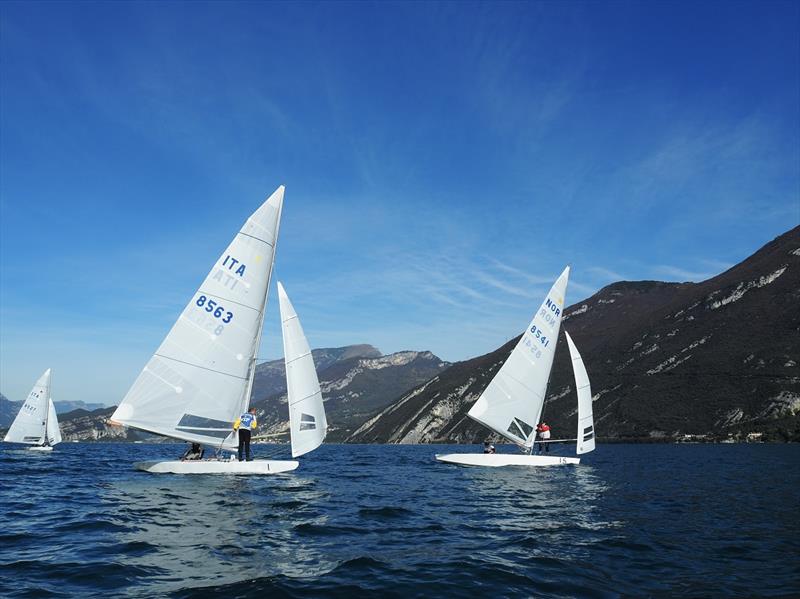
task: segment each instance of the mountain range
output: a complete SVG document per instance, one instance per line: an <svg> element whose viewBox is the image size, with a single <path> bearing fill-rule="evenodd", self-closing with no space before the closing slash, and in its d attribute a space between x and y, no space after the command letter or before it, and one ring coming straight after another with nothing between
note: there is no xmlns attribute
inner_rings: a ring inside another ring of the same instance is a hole
<svg viewBox="0 0 800 599"><path fill-rule="evenodd" d="M581 352L592 383L596 430L601 441L774 440L800 440L800 227L795 227L728 271L701 283L616 282L566 309L562 327L569 331ZM312 350L330 424L328 441L392 443L478 442L498 438L467 417L467 412L518 342L518 337L486 355L449 365L428 351L409 351L383 355L370 344ZM278 441L287 439L288 417L283 360L273 360L257 366L251 403L257 407L261 434ZM543 415L558 437L573 437L576 426L576 401L571 364L562 334L556 353ZM141 434L105 424L113 408L93 410L77 409L60 416L65 439L141 439ZM20 405L0 397L0 427L8 426Z"/></svg>
<svg viewBox="0 0 800 599"><path fill-rule="evenodd" d="M800 439L800 227L796 227L763 247L748 259L719 275L701 283L621 282L606 286L590 298L566 309L563 325L579 346L592 383L595 420L599 438L607 440ZM492 437L487 430L467 417L467 412L518 342L518 337L489 354L453 365L447 370L409 392L363 424L347 440L353 442L390 443L477 442ZM562 340L557 349L543 416L560 437L574 437L577 417L573 375L566 345Z"/></svg>
<svg viewBox="0 0 800 599"><path fill-rule="evenodd" d="M430 352L407 351L384 355L371 345L362 344L336 348L316 349L312 351L324 399L329 426L328 441L341 441L376 411L382 409L403 393L447 368L450 363L444 362ZM288 440L288 413L284 359L266 361L256 367L251 404L256 407L259 423L259 434L273 441ZM92 410L78 409L58 416L64 440L139 440L152 437L131 429L108 425L106 421L114 411L113 407ZM8 427L18 411L22 402L0 402L1 413L5 418L0 428Z"/></svg>
<svg viewBox="0 0 800 599"><path fill-rule="evenodd" d="M0 428L4 428L9 426L16 416L24 401L11 401L0 393ZM88 403L81 401L55 401L56 413L60 416L75 410L79 410L91 411L104 408L104 404L94 403Z"/></svg>

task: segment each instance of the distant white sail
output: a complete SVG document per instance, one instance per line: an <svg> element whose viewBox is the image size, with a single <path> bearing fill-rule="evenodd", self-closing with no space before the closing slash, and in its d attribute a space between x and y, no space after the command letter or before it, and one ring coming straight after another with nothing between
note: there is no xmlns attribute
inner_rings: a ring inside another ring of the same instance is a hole
<svg viewBox="0 0 800 599"><path fill-rule="evenodd" d="M531 448L535 435L535 429L541 413L556 346L565 303L566 290L570 270L568 266L560 275L511 354L468 413L470 417L518 444Z"/></svg>
<svg viewBox="0 0 800 599"><path fill-rule="evenodd" d="M233 421L247 408L273 265L285 187L281 186L250 217L213 267L156 352L139 375L111 418L118 423L165 436L230 448L234 447L234 437L230 434Z"/></svg>
<svg viewBox="0 0 800 599"><path fill-rule="evenodd" d="M572 362L577 391L578 403L577 455L592 452L595 448L595 439L593 417L592 397L590 383L582 358L569 334L565 331L567 341Z"/></svg>
<svg viewBox="0 0 800 599"><path fill-rule="evenodd" d="M39 378L27 397L20 410L4 438L6 442L22 443L36 445L41 445L45 443L45 431L50 394L51 370L47 369Z"/></svg>
<svg viewBox="0 0 800 599"><path fill-rule="evenodd" d="M48 398L49 409L48 412L48 416L46 424L46 434L49 445L53 446L61 442L62 438L55 407L52 399Z"/></svg>
<svg viewBox="0 0 800 599"><path fill-rule="evenodd" d="M278 292L282 325L290 422L290 430L292 450L292 457L297 457L313 450L321 445L327 433L327 422L320 388L310 348L297 315L283 287L279 281Z"/></svg>

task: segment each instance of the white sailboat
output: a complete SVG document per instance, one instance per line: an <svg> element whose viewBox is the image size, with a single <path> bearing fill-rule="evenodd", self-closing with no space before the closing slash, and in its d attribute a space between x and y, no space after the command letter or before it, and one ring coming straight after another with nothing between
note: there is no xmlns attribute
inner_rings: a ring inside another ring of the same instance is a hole
<svg viewBox="0 0 800 599"><path fill-rule="evenodd" d="M543 466L579 463L579 458L557 456L531 455L535 440L536 425L540 420L564 309L569 270L568 266L558 278L511 354L468 413L470 417L518 445L525 452L521 454L453 454L435 455L440 462L477 466ZM569 340L579 398L579 428L588 429L591 434L579 448L578 454L591 451L594 447L589 381L581 359L573 343ZM588 416L586 400L580 401L588 395Z"/></svg>
<svg viewBox="0 0 800 599"><path fill-rule="evenodd" d="M273 268L285 187L280 186L249 218L217 261L160 346L144 368L112 416L112 422L156 434L202 444L211 449L235 451L238 444L232 425L236 418L247 410L254 378L257 352L260 346L264 316ZM204 473L271 474L293 470L298 467L298 461L270 460L241 461L215 458L202 460L141 462L135 468L155 473Z"/></svg>
<svg viewBox="0 0 800 599"><path fill-rule="evenodd" d="M54 445L60 443L62 439L54 404L51 397L51 370L47 369L40 377L32 389L4 438L5 442L19 443L30 445L29 449L35 451L52 451Z"/></svg>

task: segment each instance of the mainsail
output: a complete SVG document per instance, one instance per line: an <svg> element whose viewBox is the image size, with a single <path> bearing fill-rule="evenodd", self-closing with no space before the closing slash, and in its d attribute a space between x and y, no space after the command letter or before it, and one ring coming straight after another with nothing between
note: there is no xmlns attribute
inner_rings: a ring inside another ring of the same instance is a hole
<svg viewBox="0 0 800 599"><path fill-rule="evenodd" d="M315 449L323 442L327 431L327 422L320 388L310 348L297 315L282 285L278 281L278 292L282 325L290 422L290 430L292 450L292 457L297 457Z"/></svg>
<svg viewBox="0 0 800 599"><path fill-rule="evenodd" d="M285 187L281 186L250 217L217 261L156 352L148 362L112 416L112 421L146 431L174 438L233 448L232 423L247 407L273 266Z"/></svg>
<svg viewBox="0 0 800 599"><path fill-rule="evenodd" d="M577 455L592 452L595 448L595 438L593 424L593 412L590 382L582 358L569 334L565 331L567 341L572 362L578 398Z"/></svg>
<svg viewBox="0 0 800 599"><path fill-rule="evenodd" d="M516 443L529 448L533 445L536 425L540 417L553 360L565 303L566 289L570 270L568 266L558 278L528 327L506 361L468 413L470 417Z"/></svg>
<svg viewBox="0 0 800 599"><path fill-rule="evenodd" d="M47 369L39 378L27 397L23 405L4 438L4 441L37 445L45 444L46 424L48 417L47 412L51 403L50 398L51 370ZM60 433L58 438L60 442Z"/></svg>

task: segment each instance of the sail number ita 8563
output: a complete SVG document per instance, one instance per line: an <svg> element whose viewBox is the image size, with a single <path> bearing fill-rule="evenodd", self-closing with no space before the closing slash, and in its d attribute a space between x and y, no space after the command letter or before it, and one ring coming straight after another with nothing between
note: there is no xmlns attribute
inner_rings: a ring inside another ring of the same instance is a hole
<svg viewBox="0 0 800 599"><path fill-rule="evenodd" d="M196 305L199 307L205 306L205 311L211 313L216 318L221 319L222 323L228 324L233 320L233 313L225 310L222 306L218 305L216 301L208 298L204 295L200 295L196 301Z"/></svg>

